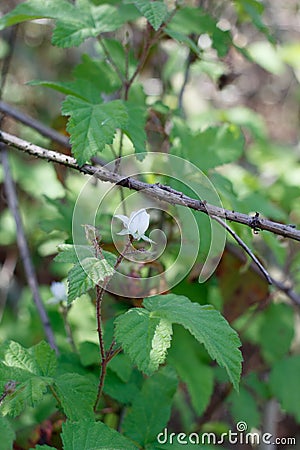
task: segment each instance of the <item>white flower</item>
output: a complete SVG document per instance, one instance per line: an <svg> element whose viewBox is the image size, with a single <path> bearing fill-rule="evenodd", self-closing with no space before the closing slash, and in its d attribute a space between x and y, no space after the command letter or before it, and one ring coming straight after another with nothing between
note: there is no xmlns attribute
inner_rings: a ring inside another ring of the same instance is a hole
<svg viewBox="0 0 300 450"><path fill-rule="evenodd" d="M145 209L139 209L141 210L131 212L130 217L123 215L116 215L114 216L122 221L124 228L117 234L122 235L132 235L134 239L138 240L142 239L148 242L155 243L143 233L148 229L149 225L150 216Z"/></svg>
<svg viewBox="0 0 300 450"><path fill-rule="evenodd" d="M56 304L65 301L67 301L67 296L66 287L65 283L61 282L52 282L50 289L54 297L50 298L47 302L49 304Z"/></svg>

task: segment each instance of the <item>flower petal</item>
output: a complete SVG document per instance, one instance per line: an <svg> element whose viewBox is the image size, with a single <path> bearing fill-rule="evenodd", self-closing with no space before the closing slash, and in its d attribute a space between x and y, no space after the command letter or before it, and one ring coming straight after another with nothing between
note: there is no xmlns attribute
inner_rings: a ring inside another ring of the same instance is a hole
<svg viewBox="0 0 300 450"><path fill-rule="evenodd" d="M123 215L114 215L114 217L122 221L123 224L127 227L128 227L129 219L127 216Z"/></svg>
<svg viewBox="0 0 300 450"><path fill-rule="evenodd" d="M129 230L125 228L124 228L119 232L116 234L121 235L127 235L131 234L130 230Z"/></svg>
<svg viewBox="0 0 300 450"><path fill-rule="evenodd" d="M130 216L128 227L132 232L136 233L140 236L145 233L145 232L149 226L150 216L146 211L145 209L141 209Z"/></svg>

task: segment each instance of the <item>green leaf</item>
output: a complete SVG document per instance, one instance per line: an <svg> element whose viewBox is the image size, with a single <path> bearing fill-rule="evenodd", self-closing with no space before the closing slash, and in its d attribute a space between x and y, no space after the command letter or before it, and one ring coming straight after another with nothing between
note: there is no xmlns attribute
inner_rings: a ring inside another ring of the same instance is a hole
<svg viewBox="0 0 300 450"><path fill-rule="evenodd" d="M13 448L13 444L15 437L15 432L10 423L5 417L0 417L0 426L1 446L2 450L10 450Z"/></svg>
<svg viewBox="0 0 300 450"><path fill-rule="evenodd" d="M12 11L0 19L0 29L18 23L28 20L40 18L51 18L57 21L53 34L52 41L53 44L63 48L77 46L84 42L85 38L96 37L102 33L114 31L124 24L124 19L119 13L117 8L111 5L103 4L105 5L94 6L88 1L77 2L75 6L66 0L47 0L41 3L39 0L30 0L19 5Z"/></svg>
<svg viewBox="0 0 300 450"><path fill-rule="evenodd" d="M100 282L114 274L114 269L108 263L104 258L100 260L94 257L84 259L80 262L74 265L74 267L69 271L68 276L68 301L69 303L79 297Z"/></svg>
<svg viewBox="0 0 300 450"><path fill-rule="evenodd" d="M168 13L167 6L161 1L156 1L140 0L135 1L135 5L156 31L158 30L166 18Z"/></svg>
<svg viewBox="0 0 300 450"><path fill-rule="evenodd" d="M183 123L177 120L174 126L173 135L180 138L180 144L172 149L172 152L189 160L202 170L206 171L217 166L236 161L242 154L244 146L244 138L238 126L225 124L219 127L211 127L202 132L193 132Z"/></svg>
<svg viewBox="0 0 300 450"><path fill-rule="evenodd" d="M71 115L68 122L67 129L71 136L70 140L72 145L73 152L80 166L97 153L102 151L106 144L112 144L115 134L117 128L121 128L127 124L128 118L128 113L122 101L116 100L103 104L94 104L79 98L72 96L68 96L62 106L62 115ZM95 100L100 102L100 99Z"/></svg>
<svg viewBox="0 0 300 450"><path fill-rule="evenodd" d="M35 446L36 447L29 449L32 450L57 450L56 448L46 445L39 445Z"/></svg>
<svg viewBox="0 0 300 450"><path fill-rule="evenodd" d="M55 353L47 343L43 341L36 345L28 349L26 349L16 342L11 341L8 345L4 353L4 359L3 364L8 368L13 368L24 371L30 374L41 376L50 377L54 376L56 369L56 358Z"/></svg>
<svg viewBox="0 0 300 450"><path fill-rule="evenodd" d="M299 407L300 401L299 378L300 368L300 355L294 355L281 360L276 363L275 364L271 371L270 378L270 386L273 394L280 402L283 409L288 413L294 416L298 423L300 423L300 411Z"/></svg>
<svg viewBox="0 0 300 450"><path fill-rule="evenodd" d="M20 4L14 9L0 19L0 29L11 26L15 24L30 20L42 18L50 18L57 19L61 17L62 13L66 15L73 13L74 7L71 3L65 0L45 0L42 2L39 0L30 0Z"/></svg>
<svg viewBox="0 0 300 450"><path fill-rule="evenodd" d="M61 244L57 246L57 248L59 253L55 256L54 260L58 262L67 263L77 264L79 260L94 256L94 252L91 246L85 245L79 245L65 244Z"/></svg>
<svg viewBox="0 0 300 450"><path fill-rule="evenodd" d="M123 404L129 404L133 402L139 392L139 386L142 380L142 376L140 372L136 371L132 372L131 376L126 382L115 372L108 367L104 385L103 391L112 398Z"/></svg>
<svg viewBox="0 0 300 450"><path fill-rule="evenodd" d="M294 315L293 308L287 304L281 303L279 304L271 304L264 312L262 321L260 325L259 340L264 358L267 362L272 363L282 358L288 353L294 336Z"/></svg>
<svg viewBox="0 0 300 450"><path fill-rule="evenodd" d="M193 51L196 55L200 57L202 53L200 49L194 41L187 35L180 31L169 29L168 26L165 30L165 33L173 39L180 43L180 44L184 44Z"/></svg>
<svg viewBox="0 0 300 450"><path fill-rule="evenodd" d="M130 139L134 145L135 151L137 154L146 152L146 142L147 138L145 130L146 120L146 109L142 106L135 105L131 102L127 102L125 103L127 110L128 116L128 120L126 124L122 128L125 133Z"/></svg>
<svg viewBox="0 0 300 450"><path fill-rule="evenodd" d="M250 44L247 48L249 54L253 61L254 61L267 71L273 74L278 76L282 75L285 71L286 67L281 58L280 55L275 46L270 43L271 42L261 41L262 42L257 41Z"/></svg>
<svg viewBox="0 0 300 450"><path fill-rule="evenodd" d="M217 27L217 21L211 15L206 13L202 8L198 7L194 8L190 7L185 7L178 10L168 25L168 30L167 32L171 37L173 32L180 33L177 37L175 33L174 37L177 40L183 40L183 38L179 35L183 33L187 36L194 34L197 36L204 33L209 35L212 40L212 45L217 51L219 57L224 57L232 44L231 34L227 31L223 31ZM187 41L187 45L191 48L191 46ZM194 52L196 50L192 48Z"/></svg>
<svg viewBox="0 0 300 450"><path fill-rule="evenodd" d="M146 309L138 308L132 308L127 313L118 317L115 322L116 328L116 339L122 346L124 350L141 371L150 376L157 368L156 361L152 361L150 356L152 349L152 344L156 329L160 323L160 319L154 319L150 317L150 313Z"/></svg>
<svg viewBox="0 0 300 450"><path fill-rule="evenodd" d="M210 306L201 306L197 303L193 303L187 297L170 294L145 299L143 303L144 308L134 308L116 319L116 339L139 369L147 373L152 373L157 362L151 360L152 343L156 328L162 318L171 323L176 323L181 325L189 331L199 342L204 344L210 356L217 361L219 365L225 368L233 385L237 390L241 371L242 356L238 348L241 344L237 334L219 312L215 310Z"/></svg>
<svg viewBox="0 0 300 450"><path fill-rule="evenodd" d="M93 406L96 398L97 390L97 383L89 377L77 374L78 373L66 373L56 378L54 388L57 393L67 418L74 421L84 419L93 419L94 417Z"/></svg>
<svg viewBox="0 0 300 450"><path fill-rule="evenodd" d="M193 405L197 415L201 416L205 410L207 406L213 391L213 370L209 365L204 363L199 351L199 346L196 340L182 327L177 327L174 333L173 344L169 352L168 359L167 361L175 368L180 379L185 383Z"/></svg>
<svg viewBox="0 0 300 450"><path fill-rule="evenodd" d="M261 415L258 408L257 401L249 391L242 386L239 393L233 392L229 395L231 396L227 399L230 405L230 411L235 423L237 423L242 419L247 423L248 429L257 428L261 425Z"/></svg>
<svg viewBox="0 0 300 450"><path fill-rule="evenodd" d="M54 352L47 343L42 342L28 349L26 349L16 342L12 341L4 348L4 353L3 360L0 364L0 382L2 393L5 389L5 385L9 382L15 382L15 388L5 398L1 406L2 413L15 416L21 413L26 405L35 406L42 398L49 384L53 382L53 376L56 371L56 357Z"/></svg>
<svg viewBox="0 0 300 450"><path fill-rule="evenodd" d="M90 450L94 449L101 450L99 449L108 450L137 450L138 448L129 440L116 431L110 428L101 422L94 422L86 420L83 420L75 422L68 421L63 424L63 430L62 437L64 450Z"/></svg>
<svg viewBox="0 0 300 450"><path fill-rule="evenodd" d="M175 373L172 369L165 367L151 377L146 379L140 392L133 401L132 406L129 412L126 416L123 423L123 427L125 435L136 441L144 447L148 443L153 441L157 435L167 423L170 417L172 404L172 400L177 388L177 378Z"/></svg>
<svg viewBox="0 0 300 450"><path fill-rule="evenodd" d="M73 72L74 81L69 82L49 81L32 81L26 84L33 86L42 86L47 87L62 93L95 103L95 101L101 99L103 94L110 94L116 91L120 88L121 84L119 77L109 64L105 62L91 59L88 55L82 55L82 62L76 66Z"/></svg>
<svg viewBox="0 0 300 450"><path fill-rule="evenodd" d="M269 28L265 25L262 19L264 11L264 4L257 0L236 0L234 3L236 8L238 12L239 17L243 20L251 21L256 27L260 31L266 35L270 42L275 43L275 40L273 36L271 36Z"/></svg>

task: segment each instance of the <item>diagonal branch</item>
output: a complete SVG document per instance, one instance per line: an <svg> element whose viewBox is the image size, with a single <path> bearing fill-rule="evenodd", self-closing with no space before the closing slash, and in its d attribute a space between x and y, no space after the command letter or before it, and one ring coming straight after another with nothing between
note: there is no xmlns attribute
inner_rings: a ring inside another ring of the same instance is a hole
<svg viewBox="0 0 300 450"><path fill-rule="evenodd" d="M210 216L216 221L231 234L231 235L251 258L260 270L270 285L274 283L270 275L260 262L258 259L251 250L239 236L233 231L231 227L226 224L223 220L218 217L214 216Z"/></svg>
<svg viewBox="0 0 300 450"><path fill-rule="evenodd" d="M131 177L126 177L112 172L104 167L97 167L87 164L80 167L75 158L37 146L17 137L5 132L1 132L0 137L0 141L36 157L61 164L85 174L94 176L102 181L120 185L136 191L141 191L150 196L173 205L180 205L206 214L210 216L214 216L245 225L257 231L262 230L268 231L278 235L298 241L300 241L300 231L292 225L283 224L266 219L260 217L258 213L253 217L246 214L221 208L201 200L191 198L176 190L168 186L159 183L155 184L149 184L135 179Z"/></svg>

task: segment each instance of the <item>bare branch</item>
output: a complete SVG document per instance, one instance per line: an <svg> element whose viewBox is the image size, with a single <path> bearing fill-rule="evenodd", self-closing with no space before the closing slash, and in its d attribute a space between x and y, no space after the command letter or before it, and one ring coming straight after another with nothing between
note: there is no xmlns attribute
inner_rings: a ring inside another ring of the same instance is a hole
<svg viewBox="0 0 300 450"><path fill-rule="evenodd" d="M80 167L74 158L60 153L43 148L5 132L1 132L0 139L7 144L36 157L61 164L88 175L92 175L104 182L108 182L132 189L138 191L142 191L146 194L152 197L170 204L184 206L194 210L202 212L210 216L214 216L245 225L255 230L265 230L281 236L295 240L300 242L300 231L292 225L283 224L262 218L257 213L254 217L235 211L228 210L188 196L165 185L159 184L149 184L135 179L131 177L126 177L112 172L104 167L97 167L87 164Z"/></svg>
<svg viewBox="0 0 300 450"><path fill-rule="evenodd" d="M216 221L232 235L232 236L251 258L260 270L268 282L269 284L273 284L272 279L268 272L267 271L263 266L258 259L251 250L246 244L223 220L218 217L214 216L210 216Z"/></svg>
<svg viewBox="0 0 300 450"><path fill-rule="evenodd" d="M22 112L16 109L4 102L0 100L0 111L7 115L12 117L18 121L37 131L42 135L62 145L67 148L71 148L68 137L45 125L37 120Z"/></svg>
<svg viewBox="0 0 300 450"><path fill-rule="evenodd" d="M45 309L39 293L38 284L35 271L33 266L28 247L19 210L17 197L16 195L14 183L11 176L7 152L4 144L0 142L1 156L5 177L4 175L4 183L8 204L15 221L17 234L17 240L20 253L23 263L27 281L32 293L33 299L39 315L48 341L51 347L58 353L58 349L56 345L54 336L47 313Z"/></svg>

